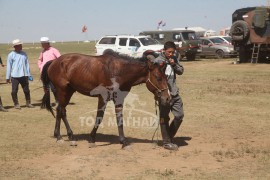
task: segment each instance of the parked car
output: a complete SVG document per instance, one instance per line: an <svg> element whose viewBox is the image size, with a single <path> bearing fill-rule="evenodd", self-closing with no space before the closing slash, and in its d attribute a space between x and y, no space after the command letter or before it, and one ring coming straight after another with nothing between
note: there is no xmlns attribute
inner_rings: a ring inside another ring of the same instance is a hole
<svg viewBox="0 0 270 180"><path fill-rule="evenodd" d="M223 43L232 44L231 41L232 43L232 38L229 36L210 36L212 37L216 37L220 38L225 42Z"/></svg>
<svg viewBox="0 0 270 180"><path fill-rule="evenodd" d="M213 56L214 56L219 59L227 57L237 57L238 54L237 51L235 51L233 46L229 44L224 43L224 42L221 38L217 37L202 37L201 40L201 50L200 57Z"/></svg>
<svg viewBox="0 0 270 180"><path fill-rule="evenodd" d="M200 41L198 37L196 35L195 31L191 30L155 30L151 31L143 31L138 34L142 35L146 35L153 38L157 40L163 44L168 41L173 41L178 46L177 49L178 53L182 56L178 58L181 59L185 57L186 57L187 60L195 60L196 56L200 51L200 46L199 48Z"/></svg>
<svg viewBox="0 0 270 180"><path fill-rule="evenodd" d="M142 57L143 53L147 50L152 50L157 52L162 50L163 49L163 45L161 44L156 40L147 36L143 36L125 35L113 35L111 36L105 36L100 39L96 44L95 49L96 47L96 55L101 55L105 53L103 52L109 51L113 51L117 52L121 54L125 54L134 57Z"/></svg>

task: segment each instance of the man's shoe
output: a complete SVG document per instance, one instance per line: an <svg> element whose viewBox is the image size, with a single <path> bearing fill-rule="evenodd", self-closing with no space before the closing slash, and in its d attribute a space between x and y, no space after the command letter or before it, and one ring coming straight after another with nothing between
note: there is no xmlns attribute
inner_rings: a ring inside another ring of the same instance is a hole
<svg viewBox="0 0 270 180"><path fill-rule="evenodd" d="M19 104L15 104L14 107L16 109L21 109L20 105Z"/></svg>
<svg viewBox="0 0 270 180"><path fill-rule="evenodd" d="M177 151L178 149L178 145L171 143L165 143L167 144L163 144L163 146L165 149Z"/></svg>
<svg viewBox="0 0 270 180"><path fill-rule="evenodd" d="M30 108L34 108L34 106L32 105L30 100L26 100L26 107Z"/></svg>
<svg viewBox="0 0 270 180"><path fill-rule="evenodd" d="M25 105L27 106L26 107L30 108L34 108L35 107L31 104L29 103Z"/></svg>
<svg viewBox="0 0 270 180"><path fill-rule="evenodd" d="M4 108L4 107L0 105L0 111L7 112L8 112L8 110Z"/></svg>

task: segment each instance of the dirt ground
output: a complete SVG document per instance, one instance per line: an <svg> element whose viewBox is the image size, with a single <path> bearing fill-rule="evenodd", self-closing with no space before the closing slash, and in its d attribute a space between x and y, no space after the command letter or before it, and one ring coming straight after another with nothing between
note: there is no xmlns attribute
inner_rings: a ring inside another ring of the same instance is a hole
<svg viewBox="0 0 270 180"><path fill-rule="evenodd" d="M130 149L122 150L118 140L118 131L114 123L113 105L109 104L102 125L98 131L97 138L97 148L88 148L88 137L93 125L92 121L95 115L97 99L84 96L77 93L72 97L71 102L67 109L68 118L77 141L78 146L71 148L63 122L61 128L61 132L65 141L61 143L52 138L55 120L50 113L39 108L40 100L43 95L40 82L37 78L30 84L33 105L37 106L33 110L24 107L20 110L14 110L10 95L10 85L1 85L1 94L4 105L10 110L6 113L0 112L0 125L1 129L0 138L0 179L270 179L270 140L269 136L270 122L270 69L268 64L232 64L230 59L218 60L207 59L198 61L184 62L185 72L183 76L178 78L178 84L180 88L180 93L183 99L185 115L184 121L174 140L180 146L178 151L171 151L163 149L160 145L161 141L160 128L152 141L152 137L157 127L155 123L156 119L153 95L147 91L145 85L140 85L133 88L126 101L124 117L130 117L124 128L125 134L131 143ZM23 95L20 88L19 98L22 106L24 102Z"/></svg>

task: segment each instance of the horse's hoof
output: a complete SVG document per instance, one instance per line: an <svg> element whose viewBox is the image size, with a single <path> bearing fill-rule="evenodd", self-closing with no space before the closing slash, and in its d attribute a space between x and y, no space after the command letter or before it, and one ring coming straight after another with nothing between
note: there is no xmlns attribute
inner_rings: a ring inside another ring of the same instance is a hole
<svg viewBox="0 0 270 180"><path fill-rule="evenodd" d="M62 139L60 139L56 141L58 144L63 144L64 142L64 140Z"/></svg>
<svg viewBox="0 0 270 180"><path fill-rule="evenodd" d="M95 143L89 143L89 148L93 148L97 146L96 145Z"/></svg>
<svg viewBox="0 0 270 180"><path fill-rule="evenodd" d="M75 141L70 141L70 146L77 146L77 142Z"/></svg>

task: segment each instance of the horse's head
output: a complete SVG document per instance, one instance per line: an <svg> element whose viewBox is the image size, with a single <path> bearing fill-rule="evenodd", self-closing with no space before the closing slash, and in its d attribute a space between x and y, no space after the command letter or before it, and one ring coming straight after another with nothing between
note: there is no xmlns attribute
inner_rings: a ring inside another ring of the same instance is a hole
<svg viewBox="0 0 270 180"><path fill-rule="evenodd" d="M164 73L162 72L159 64L153 62L154 56L152 55L147 55L149 72L147 82L146 80L146 85L149 91L153 93L155 95L155 99L161 104L164 105L169 105L171 98L170 93L168 88L167 79Z"/></svg>

